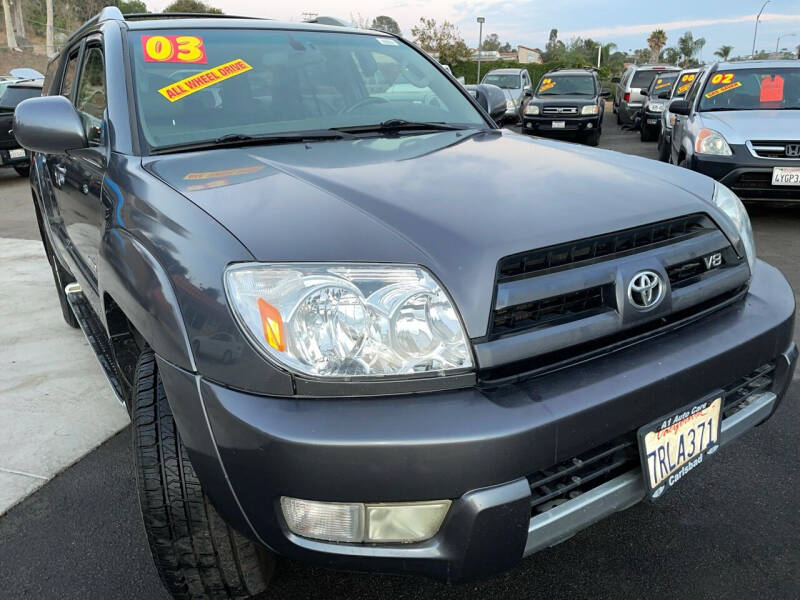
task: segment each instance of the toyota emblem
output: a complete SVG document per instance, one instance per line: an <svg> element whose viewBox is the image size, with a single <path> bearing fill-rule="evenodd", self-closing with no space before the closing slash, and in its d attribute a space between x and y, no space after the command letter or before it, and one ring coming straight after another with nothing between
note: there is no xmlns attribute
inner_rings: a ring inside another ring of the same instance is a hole
<svg viewBox="0 0 800 600"><path fill-rule="evenodd" d="M648 270L639 272L633 277L628 286L628 298L633 307L639 310L650 310L660 303L664 294L664 285L661 277L658 273Z"/></svg>

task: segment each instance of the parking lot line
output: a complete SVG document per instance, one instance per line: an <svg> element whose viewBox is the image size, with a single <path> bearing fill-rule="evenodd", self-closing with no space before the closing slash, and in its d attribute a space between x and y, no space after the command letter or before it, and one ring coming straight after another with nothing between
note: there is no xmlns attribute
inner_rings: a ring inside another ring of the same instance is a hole
<svg viewBox="0 0 800 600"><path fill-rule="evenodd" d="M0 440L0 515L54 476L78 460L128 424L127 413L116 401L80 331L71 329L64 323L56 297L49 266L39 241L0 238L0 272L4 274L3 291L0 295L0 320L4 325L0 332L0 419L4 432Z"/></svg>

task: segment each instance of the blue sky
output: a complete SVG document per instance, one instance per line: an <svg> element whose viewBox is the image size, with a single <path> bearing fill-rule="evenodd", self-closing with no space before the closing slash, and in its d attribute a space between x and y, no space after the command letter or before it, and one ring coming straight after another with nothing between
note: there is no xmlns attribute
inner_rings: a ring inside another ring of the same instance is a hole
<svg viewBox="0 0 800 600"><path fill-rule="evenodd" d="M284 20L300 20L303 11L346 18L371 18L380 14L390 15L398 21L406 37L421 16L454 22L470 46L477 46L478 28L475 18L480 15L486 18L483 34L497 32L503 41L543 48L551 27L559 28L560 39L567 41L574 36L588 37L605 43L613 41L624 51L645 47L649 32L658 27L665 28L672 46L687 29L708 40L701 56L706 60L713 60L713 51L723 44L734 45L733 55L747 55L751 49L755 16L764 0L612 0L605 2L590 0L298 0L292 2L265 2L261 0L205 0L229 13L268 17ZM793 48L800 44L800 0L774 0L768 4L759 27L757 49L775 50L777 35L795 33L798 37L785 37L780 46ZM150 10L161 10L170 0L145 0Z"/></svg>

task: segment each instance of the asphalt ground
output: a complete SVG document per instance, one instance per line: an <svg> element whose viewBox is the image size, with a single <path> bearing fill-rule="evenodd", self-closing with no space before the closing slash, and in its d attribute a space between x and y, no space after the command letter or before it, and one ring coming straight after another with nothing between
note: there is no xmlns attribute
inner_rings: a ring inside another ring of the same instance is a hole
<svg viewBox="0 0 800 600"><path fill-rule="evenodd" d="M278 565L270 599L382 599L637 598L730 598L797 599L800 595L800 513L798 509L800 448L797 424L800 420L800 387L797 376L783 404L769 421L716 454L712 463L695 471L654 505L640 504L600 522L563 543L524 560L516 569L480 583L448 586L417 577L370 575L337 572L282 559ZM124 430L0 518L0 599L166 598L152 564L139 515L131 461L129 428ZM795 289L800 290L800 208L756 206L750 208L759 256L783 270ZM0 175L0 237L37 238L27 185L12 173ZM655 144L641 144L638 133L618 129L609 110L605 120L601 147L655 158ZM109 390L109 403L115 402Z"/></svg>

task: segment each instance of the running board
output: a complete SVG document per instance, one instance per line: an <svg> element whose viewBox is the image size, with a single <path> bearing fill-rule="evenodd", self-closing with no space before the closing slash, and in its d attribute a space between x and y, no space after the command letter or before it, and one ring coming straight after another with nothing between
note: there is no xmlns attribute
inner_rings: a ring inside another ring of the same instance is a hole
<svg viewBox="0 0 800 600"><path fill-rule="evenodd" d="M114 358L110 341L101 322L77 283L71 283L65 287L66 298L85 336L96 356L119 402L124 406L125 402L123 396L121 382L122 380Z"/></svg>

